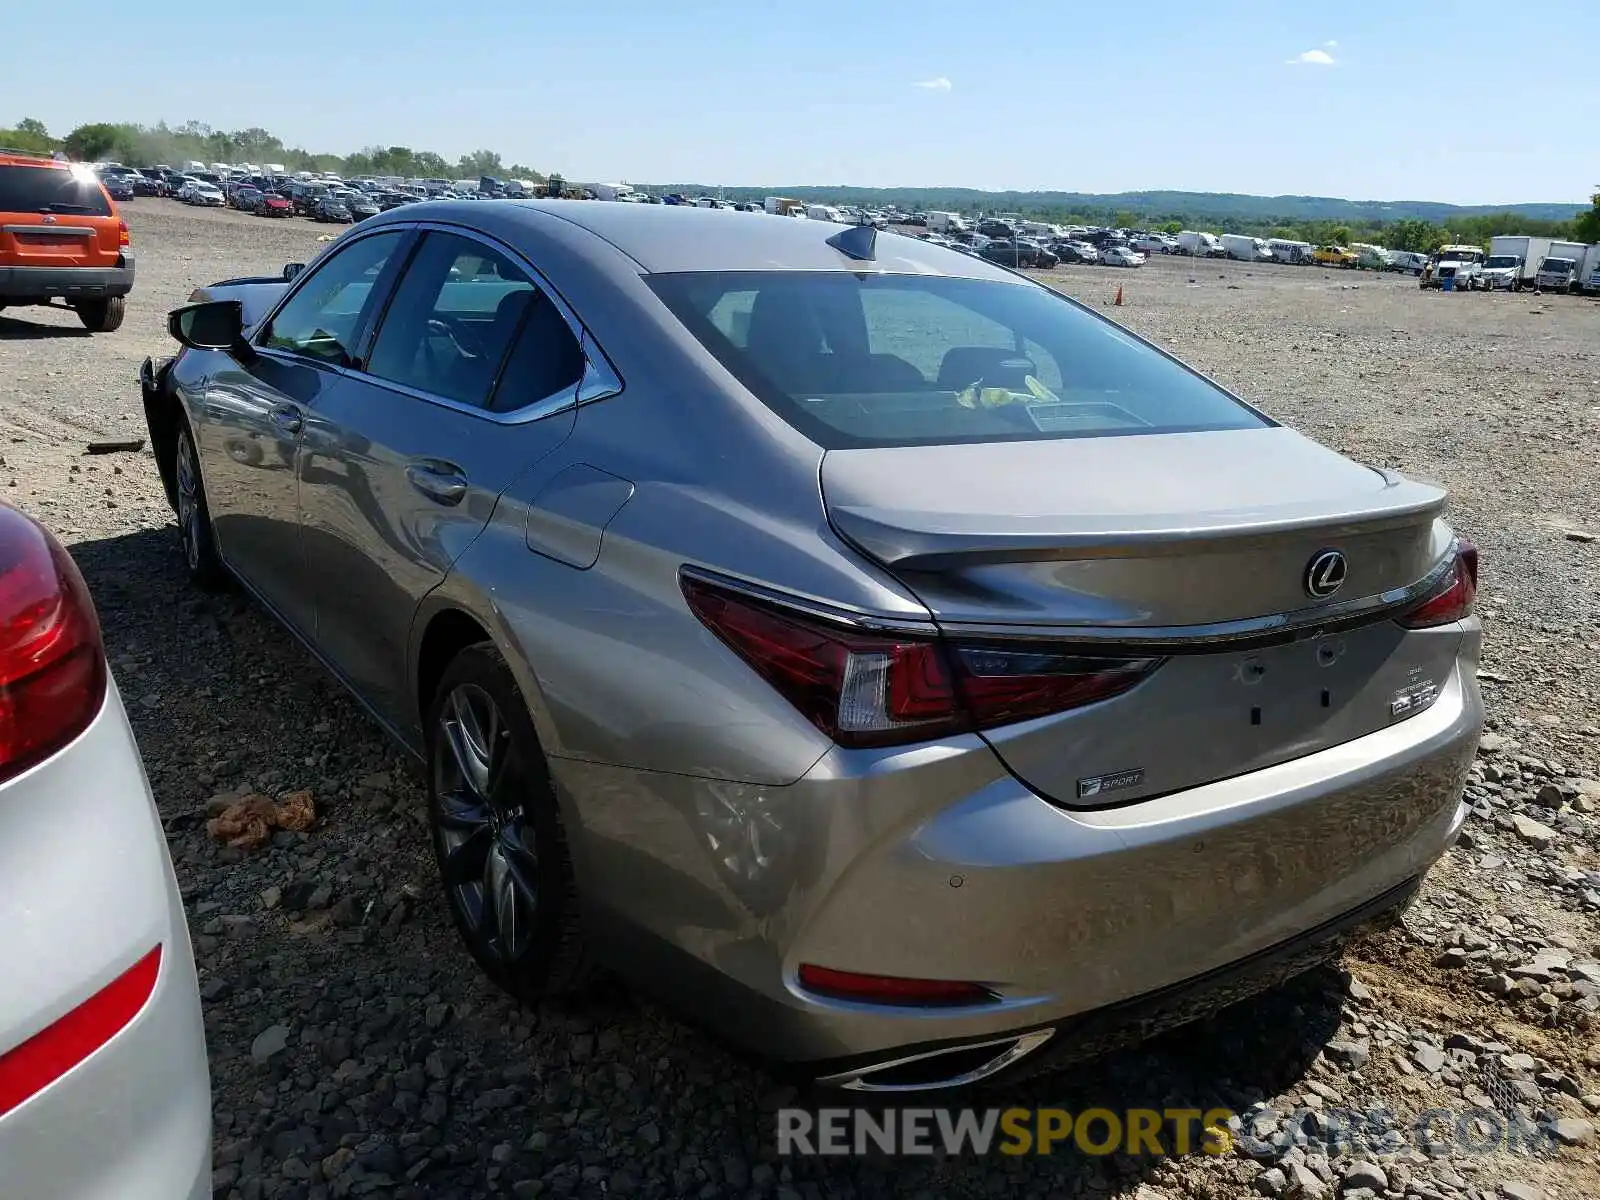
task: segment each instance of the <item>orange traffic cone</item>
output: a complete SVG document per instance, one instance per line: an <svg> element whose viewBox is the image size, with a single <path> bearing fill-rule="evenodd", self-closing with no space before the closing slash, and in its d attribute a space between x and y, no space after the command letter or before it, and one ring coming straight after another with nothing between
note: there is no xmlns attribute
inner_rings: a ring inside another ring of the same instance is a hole
<svg viewBox="0 0 1600 1200"><path fill-rule="evenodd" d="M1123 291L1123 287L1119 284L1114 301L1114 305L1119 307L1124 305Z"/></svg>

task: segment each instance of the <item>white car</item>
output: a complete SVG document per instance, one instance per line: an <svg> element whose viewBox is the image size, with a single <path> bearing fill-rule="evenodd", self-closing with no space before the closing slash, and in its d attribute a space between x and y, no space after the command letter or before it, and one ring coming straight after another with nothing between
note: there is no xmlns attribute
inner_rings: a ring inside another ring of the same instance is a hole
<svg viewBox="0 0 1600 1200"><path fill-rule="evenodd" d="M0 506L0 676L6 702L0 725L0 1055L0 1195L31 1200L70 1200L114 1196L128 1200L200 1200L211 1195L210 1091L199 994L185 916L161 824L122 703L108 670L95 611L76 565L46 531L15 509Z"/></svg>
<svg viewBox="0 0 1600 1200"><path fill-rule="evenodd" d="M1093 265L1101 262L1101 255L1099 249L1091 243L1084 241L1072 241L1067 244L1077 256L1077 261L1085 265Z"/></svg>
<svg viewBox="0 0 1600 1200"><path fill-rule="evenodd" d="M1135 267L1142 266L1146 260L1146 256L1126 246L1113 246L1100 250L1100 261L1102 265L1106 265L1122 267Z"/></svg>
<svg viewBox="0 0 1600 1200"><path fill-rule="evenodd" d="M225 207L226 201L224 193L218 188L213 185L203 182L197 182L189 198L189 203L199 206L208 206Z"/></svg>

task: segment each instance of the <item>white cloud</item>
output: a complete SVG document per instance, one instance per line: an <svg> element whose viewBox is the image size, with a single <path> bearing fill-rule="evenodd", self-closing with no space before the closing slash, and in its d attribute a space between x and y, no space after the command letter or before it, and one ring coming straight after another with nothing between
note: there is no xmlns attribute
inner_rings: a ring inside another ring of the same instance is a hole
<svg viewBox="0 0 1600 1200"><path fill-rule="evenodd" d="M1335 59L1323 49L1310 49L1286 61L1289 65L1308 64L1306 65L1332 66L1336 65Z"/></svg>
<svg viewBox="0 0 1600 1200"><path fill-rule="evenodd" d="M1324 43L1325 47L1330 49L1337 48L1339 44L1337 40L1329 40Z"/></svg>
<svg viewBox="0 0 1600 1200"><path fill-rule="evenodd" d="M925 90L941 92L950 92L953 86L951 80L941 76L915 82L913 86Z"/></svg>

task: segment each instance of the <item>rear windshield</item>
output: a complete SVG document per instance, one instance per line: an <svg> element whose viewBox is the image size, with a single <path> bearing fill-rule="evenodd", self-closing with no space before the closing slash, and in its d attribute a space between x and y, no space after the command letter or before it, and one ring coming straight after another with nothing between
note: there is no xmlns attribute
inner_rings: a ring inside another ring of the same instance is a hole
<svg viewBox="0 0 1600 1200"><path fill-rule="evenodd" d="M98 180L81 178L68 168L6 164L0 166L0 212L27 212L111 216L110 207Z"/></svg>
<svg viewBox="0 0 1600 1200"><path fill-rule="evenodd" d="M658 296L701 343L755 395L813 441L829 449L1259 428L1273 423L1197 375L1119 328L1049 290L1026 284L934 276L799 272L659 273L648 280Z"/></svg>

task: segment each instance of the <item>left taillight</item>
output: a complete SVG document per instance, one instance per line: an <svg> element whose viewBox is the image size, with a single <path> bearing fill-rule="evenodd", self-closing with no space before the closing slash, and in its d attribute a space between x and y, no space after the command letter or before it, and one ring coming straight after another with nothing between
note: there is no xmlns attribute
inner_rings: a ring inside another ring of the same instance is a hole
<svg viewBox="0 0 1600 1200"><path fill-rule="evenodd" d="M127 247L131 245L131 236L129 228L125 220L119 219L118 225L119 247Z"/></svg>
<svg viewBox="0 0 1600 1200"><path fill-rule="evenodd" d="M46 531L15 509L0 508L0 779L12 777L57 751L84 731L99 711L107 691L106 665L96 613L81 574L67 553Z"/></svg>
<svg viewBox="0 0 1600 1200"><path fill-rule="evenodd" d="M931 629L927 635L866 632L685 573L681 582L687 604L700 621L834 742L846 748L897 745L992 728L1073 709L1125 693L1157 668L1162 659L1090 657L1054 649L1048 645L941 639Z"/></svg>
<svg viewBox="0 0 1600 1200"><path fill-rule="evenodd" d="M1466 539L1458 539L1454 547L1451 567L1436 590L1422 603L1399 618L1399 624L1410 629L1432 628L1468 618L1472 613L1478 586L1479 552L1475 545Z"/></svg>

